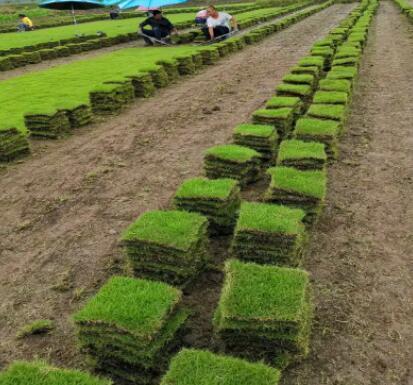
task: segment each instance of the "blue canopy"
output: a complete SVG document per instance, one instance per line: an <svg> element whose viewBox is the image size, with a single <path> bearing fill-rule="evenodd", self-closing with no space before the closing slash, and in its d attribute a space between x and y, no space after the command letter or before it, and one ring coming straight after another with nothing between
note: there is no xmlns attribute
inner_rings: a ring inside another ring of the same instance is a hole
<svg viewBox="0 0 413 385"><path fill-rule="evenodd" d="M62 10L77 10L90 9L104 7L105 5L104 0L43 0L39 3L39 7L51 9Z"/></svg>
<svg viewBox="0 0 413 385"><path fill-rule="evenodd" d="M157 8L162 7L168 5L176 4L185 2L188 0L124 0L118 4L118 7L122 10L133 8L143 7L146 8Z"/></svg>

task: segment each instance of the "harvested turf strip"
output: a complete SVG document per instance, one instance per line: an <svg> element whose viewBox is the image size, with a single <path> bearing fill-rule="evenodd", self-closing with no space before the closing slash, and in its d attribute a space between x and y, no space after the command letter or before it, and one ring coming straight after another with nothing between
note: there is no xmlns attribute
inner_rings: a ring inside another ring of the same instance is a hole
<svg viewBox="0 0 413 385"><path fill-rule="evenodd" d="M224 345L227 351L256 361L261 360L282 365L288 364L290 360L296 360L306 356L309 351L309 340L312 316L311 291L308 273L302 270L275 266L261 265L253 263L246 263L236 260L229 260L225 266L225 279L220 298L213 320L215 332Z"/></svg>
<svg viewBox="0 0 413 385"><path fill-rule="evenodd" d="M172 359L169 369L161 381L161 385L275 385L279 384L281 374L279 370L270 367L262 363L251 363L241 359L223 355L219 355L206 351L191 349L184 349Z"/></svg>
<svg viewBox="0 0 413 385"><path fill-rule="evenodd" d="M29 152L30 152L29 143L27 139L27 135L14 128L8 129L0 130L0 161L9 161L14 159Z"/></svg>
<svg viewBox="0 0 413 385"><path fill-rule="evenodd" d="M314 118L333 120L337 121L344 124L346 117L346 106L339 104L312 104L308 110L307 115Z"/></svg>
<svg viewBox="0 0 413 385"><path fill-rule="evenodd" d="M279 96L286 96L299 97L305 104L311 102L311 96L313 92L313 88L309 85L305 84L298 84L282 83L276 87L276 94Z"/></svg>
<svg viewBox="0 0 413 385"><path fill-rule="evenodd" d="M260 153L250 148L233 144L228 145L220 145L209 148L206 152L204 160L204 168L207 177L213 179L224 178L237 179L242 187L259 179L261 171L261 163L262 157Z"/></svg>
<svg viewBox="0 0 413 385"><path fill-rule="evenodd" d="M264 199L269 202L288 205L294 207L302 208L307 214L304 220L309 223L315 222L321 212L326 193L327 176L325 170L301 170L291 167L276 166L267 170L267 173L272 177L268 188L265 194Z"/></svg>
<svg viewBox="0 0 413 385"><path fill-rule="evenodd" d="M93 376L88 373L70 369L63 369L50 366L44 362L40 361L31 362L17 361L12 363L9 367L2 372L0 372L0 381L1 385L113 385L112 381L105 379Z"/></svg>
<svg viewBox="0 0 413 385"><path fill-rule="evenodd" d="M204 267L208 259L208 240L207 236L208 222L207 218L194 212L178 211L151 211L143 214L123 233L122 240L125 247L129 263L136 275L151 278L163 280L172 284L184 285L193 279Z"/></svg>
<svg viewBox="0 0 413 385"><path fill-rule="evenodd" d="M264 160L271 160L275 158L277 151L279 137L275 128L270 125L248 124L241 124L234 129L233 138L235 144L251 148L260 153Z"/></svg>
<svg viewBox="0 0 413 385"><path fill-rule="evenodd" d="M313 99L313 103L316 104L338 104L346 106L348 103L349 99L349 95L345 92L323 91L317 91L314 95Z"/></svg>
<svg viewBox="0 0 413 385"><path fill-rule="evenodd" d="M70 127L71 129L69 118L65 111L60 111L50 114L28 114L24 116L26 126L32 136L44 137L49 138L58 138L67 135L70 131Z"/></svg>
<svg viewBox="0 0 413 385"><path fill-rule="evenodd" d="M240 211L232 243L232 254L236 257L240 259L262 263L295 266L299 264L301 257L306 236L305 233L305 227L302 221L305 216L304 211L283 206L254 202L243 202Z"/></svg>
<svg viewBox="0 0 413 385"><path fill-rule="evenodd" d="M278 133L278 136L282 138L288 134L292 130L294 119L294 112L295 112L293 108L283 107L284 108L270 109L261 109L254 112L252 116L253 118L253 122L257 124L271 125L275 127ZM289 86L294 86L293 84Z"/></svg>
<svg viewBox="0 0 413 385"><path fill-rule="evenodd" d="M299 97L279 96L274 96L268 100L265 106L266 110L267 109L292 108L294 113L294 114L298 115L302 113L304 105Z"/></svg>
<svg viewBox="0 0 413 385"><path fill-rule="evenodd" d="M174 205L177 209L200 213L208 218L210 234L216 235L231 234L236 222L237 213L240 205L240 190L238 182L232 179L218 179L194 178L185 181L178 189L174 198Z"/></svg>
<svg viewBox="0 0 413 385"><path fill-rule="evenodd" d="M81 351L89 355L94 362L96 367L115 377L129 382L132 377L137 384L145 384L150 382L163 368L164 359L180 344L180 334L188 316L187 312L181 308L180 303L182 296L181 291L164 283L124 277L112 277L86 305L73 316L77 329L78 339Z"/></svg>
<svg viewBox="0 0 413 385"><path fill-rule="evenodd" d="M324 144L319 142L308 142L295 139L285 140L281 142L277 159L277 165L281 166L294 167L302 170L313 169L323 169L327 161L327 155L325 151Z"/></svg>

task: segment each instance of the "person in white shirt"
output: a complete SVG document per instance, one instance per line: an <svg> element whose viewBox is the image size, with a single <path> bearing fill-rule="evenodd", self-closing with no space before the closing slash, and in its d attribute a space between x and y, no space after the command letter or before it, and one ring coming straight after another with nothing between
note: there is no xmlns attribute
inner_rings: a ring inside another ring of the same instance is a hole
<svg viewBox="0 0 413 385"><path fill-rule="evenodd" d="M206 21L206 26L203 30L206 38L212 40L218 37L229 33L231 29L237 29L237 23L234 17L227 13L223 12L218 12L214 6L210 5L207 10L208 17Z"/></svg>

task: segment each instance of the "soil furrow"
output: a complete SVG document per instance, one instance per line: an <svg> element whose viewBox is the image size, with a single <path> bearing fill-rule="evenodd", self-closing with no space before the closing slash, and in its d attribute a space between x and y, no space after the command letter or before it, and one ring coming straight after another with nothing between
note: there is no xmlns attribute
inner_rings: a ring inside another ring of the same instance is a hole
<svg viewBox="0 0 413 385"><path fill-rule="evenodd" d="M295 62L306 53L315 40L322 37L352 9L355 5L335 5L298 23L255 46L250 47L221 61L216 65L185 81L161 91L153 98L134 104L119 116L77 131L73 136L65 140L38 143L33 156L2 171L0 181L0 211L2 215L0 226L0 366L16 358L46 357L57 364L82 366L82 358L76 352L69 315L114 272L118 272L118 262L123 257L118 245L119 233L135 218L145 210L167 207L174 191L185 178L202 174L202 152L210 146L229 141L234 126L249 119L251 113L272 95L274 86ZM14 336L18 328L29 321L40 318L56 319L57 328L50 336L16 341Z"/></svg>

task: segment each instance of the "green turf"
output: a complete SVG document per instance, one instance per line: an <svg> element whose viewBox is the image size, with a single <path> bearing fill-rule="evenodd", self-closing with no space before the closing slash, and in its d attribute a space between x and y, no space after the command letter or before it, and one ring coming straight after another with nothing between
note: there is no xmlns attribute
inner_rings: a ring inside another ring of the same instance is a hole
<svg viewBox="0 0 413 385"><path fill-rule="evenodd" d="M278 153L277 163L281 163L287 160L296 160L308 158L320 160L327 160L327 156L323 144L318 142L306 142L294 139L289 140L285 140L281 142Z"/></svg>
<svg viewBox="0 0 413 385"><path fill-rule="evenodd" d="M307 84L312 86L314 84L315 80L313 75L307 74L288 74L282 78L282 82L286 83L297 84Z"/></svg>
<svg viewBox="0 0 413 385"><path fill-rule="evenodd" d="M303 58L298 62L298 66L306 66L304 67L311 66L315 66L319 68L322 68L324 64L324 59L323 57L313 56L308 56Z"/></svg>
<svg viewBox="0 0 413 385"><path fill-rule="evenodd" d="M258 152L254 150L247 147L231 144L226 145L218 145L210 148L206 151L206 155L230 161L237 162L241 163L253 160L255 158L259 158L262 156Z"/></svg>
<svg viewBox="0 0 413 385"><path fill-rule="evenodd" d="M345 120L346 107L340 104L312 104L306 113L310 116L326 119L341 121Z"/></svg>
<svg viewBox="0 0 413 385"><path fill-rule="evenodd" d="M313 91L311 86L310 85L302 84L298 84L282 83L276 87L276 93L280 95L297 95L301 97L309 96L311 95Z"/></svg>
<svg viewBox="0 0 413 385"><path fill-rule="evenodd" d="M225 279L217 311L221 313L221 317L236 320L245 320L262 322L269 321L300 321L306 298L306 292L309 285L309 274L302 270L283 267L260 265L253 263L244 263L237 260L228 260L225 266Z"/></svg>
<svg viewBox="0 0 413 385"><path fill-rule="evenodd" d="M251 229L262 232L293 234L297 234L302 232L302 220L306 214L300 209L292 209L286 206L254 202L242 202L236 228L236 232L244 230L251 230Z"/></svg>
<svg viewBox="0 0 413 385"><path fill-rule="evenodd" d="M242 124L237 126L234 130L234 134L240 135L243 136L256 136L264 138L272 137L273 135L277 136L277 134L273 126L269 125L249 124Z"/></svg>
<svg viewBox="0 0 413 385"><path fill-rule="evenodd" d="M268 169L267 173L271 176L270 188L284 190L290 192L294 192L322 200L326 194L326 172L317 170L306 170L304 171L296 169L292 167L284 167L279 166Z"/></svg>
<svg viewBox="0 0 413 385"><path fill-rule="evenodd" d="M164 283L132 278L115 276L111 278L99 291L95 296L88 301L84 307L72 317L78 324L87 323L98 324L103 322L107 324L122 328L135 335L147 339L151 339L162 327L164 322L180 299L182 294L179 290Z"/></svg>
<svg viewBox="0 0 413 385"><path fill-rule="evenodd" d="M313 98L313 102L317 104L341 104L346 105L348 102L348 95L346 92L326 91L317 91L314 96Z"/></svg>
<svg viewBox="0 0 413 385"><path fill-rule="evenodd" d="M322 79L319 84L319 90L330 91L345 92L350 93L351 89L351 82L347 80L336 80Z"/></svg>
<svg viewBox="0 0 413 385"><path fill-rule="evenodd" d="M193 198L214 199L218 199L223 200L228 198L232 193L238 184L237 180L227 179L214 179L212 180L204 178L195 178L184 181L178 189L176 194L176 198Z"/></svg>
<svg viewBox="0 0 413 385"><path fill-rule="evenodd" d="M253 115L253 119L255 117L273 118L277 119L278 118L283 119L287 119L292 116L291 115L293 110L290 108L281 108L277 109L262 109L254 111Z"/></svg>
<svg viewBox="0 0 413 385"><path fill-rule="evenodd" d="M96 377L84 372L71 369L62 369L50 366L44 362L34 362L14 361L7 369L0 373L0 384L3 385L111 385L112 381L105 379Z"/></svg>
<svg viewBox="0 0 413 385"><path fill-rule="evenodd" d="M184 349L171 360L170 368L161 381L161 385L278 385L281 374L279 370L270 367L262 363L251 363L247 361L232 357L220 355L205 351L190 349Z"/></svg>
<svg viewBox="0 0 413 385"><path fill-rule="evenodd" d="M188 250L199 237L199 230L205 223L207 219L196 213L191 213L180 211L149 211L144 213L131 225L125 230L122 236L122 240L126 242L140 241L164 245L182 250Z"/></svg>
<svg viewBox="0 0 413 385"><path fill-rule="evenodd" d="M333 136L338 136L340 129L339 123L335 121L330 120L326 120L303 117L297 121L294 133L300 135L298 134L307 135L317 135L324 136L322 135Z"/></svg>
<svg viewBox="0 0 413 385"><path fill-rule="evenodd" d="M280 96L276 96L269 99L266 104L266 108L269 109L275 109L287 107L295 109L301 105L301 99L298 97Z"/></svg>

